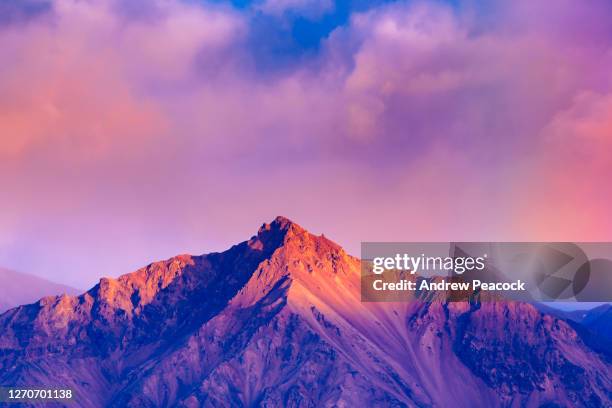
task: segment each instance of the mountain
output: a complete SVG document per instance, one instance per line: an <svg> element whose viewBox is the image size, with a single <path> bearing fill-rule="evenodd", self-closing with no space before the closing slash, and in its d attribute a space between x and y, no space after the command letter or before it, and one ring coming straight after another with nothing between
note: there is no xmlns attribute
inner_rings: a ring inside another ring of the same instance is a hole
<svg viewBox="0 0 612 408"><path fill-rule="evenodd" d="M264 224L254 237L223 252L197 256L183 255L151 265L117 279L102 278L97 286L79 296L46 297L35 304L22 306L0 315L0 384L68 387L74 390L79 407L151 407L155 406L212 407L320 407L386 406L397 407L596 407L612 405L611 347L592 349L586 339L565 321L537 310L531 304L499 301L447 303L440 298L402 303L361 303L360 298L360 262L329 239L311 234L286 218L279 217L269 224Z"/></svg>
<svg viewBox="0 0 612 408"><path fill-rule="evenodd" d="M608 304L604 304L588 311L580 321L580 323L587 327L591 331L597 335L612 341L612 305Z"/></svg>
<svg viewBox="0 0 612 408"><path fill-rule="evenodd" d="M562 310L542 304L538 304L537 308L541 311L555 316L571 323L574 322L580 324L585 329L589 331L592 335L601 337L605 340L612 341L612 304L603 304L591 309L581 310L574 310L568 311Z"/></svg>
<svg viewBox="0 0 612 408"><path fill-rule="evenodd" d="M567 321L580 322L585 318L589 311L589 309L566 310L559 308L556 303L544 302L537 302L533 304L538 310L546 314L550 314L551 315ZM571 303L563 304L566 305L571 305Z"/></svg>
<svg viewBox="0 0 612 408"><path fill-rule="evenodd" d="M62 294L66 293L72 295L77 294L79 290L64 285L58 284L30 274L16 272L8 269L0 268L0 313L19 305L34 302L45 296Z"/></svg>

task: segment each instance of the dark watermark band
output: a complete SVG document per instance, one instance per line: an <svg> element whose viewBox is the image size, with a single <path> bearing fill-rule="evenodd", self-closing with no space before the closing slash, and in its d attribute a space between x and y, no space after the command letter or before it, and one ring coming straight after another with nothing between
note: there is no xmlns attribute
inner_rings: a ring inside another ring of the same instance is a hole
<svg viewBox="0 0 612 408"><path fill-rule="evenodd" d="M449 242L441 243L363 242L361 246L361 289L362 301L394 301L431 300L462 301L476 299L483 301L507 299L524 301L567 302L612 302L612 243L582 243L560 242L545 243L525 242Z"/></svg>

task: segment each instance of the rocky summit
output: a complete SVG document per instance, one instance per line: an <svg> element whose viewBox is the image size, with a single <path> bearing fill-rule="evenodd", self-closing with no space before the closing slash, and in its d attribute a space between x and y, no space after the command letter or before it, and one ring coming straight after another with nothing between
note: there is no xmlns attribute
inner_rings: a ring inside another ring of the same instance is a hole
<svg viewBox="0 0 612 408"><path fill-rule="evenodd" d="M537 310L530 304L504 301L447 303L440 299L402 303L361 303L360 298L360 262L327 238L313 235L286 218L280 217L262 226L254 237L223 252L198 256L180 255L115 279L103 278L95 287L78 296L45 297L36 303L13 308L0 316L0 385L72 388L79 407L154 407L158 406L207 407L349 407L372 406L413 407L612 407L612 348L607 340L593 334L587 327Z"/></svg>

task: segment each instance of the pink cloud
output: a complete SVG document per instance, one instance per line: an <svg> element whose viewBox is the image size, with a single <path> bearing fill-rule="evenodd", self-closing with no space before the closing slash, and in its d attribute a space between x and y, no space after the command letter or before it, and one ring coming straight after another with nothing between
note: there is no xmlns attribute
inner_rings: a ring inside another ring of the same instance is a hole
<svg viewBox="0 0 612 408"><path fill-rule="evenodd" d="M12 61L2 71L0 105L0 134L6 135L0 143L0 155L20 154L28 149L52 144L64 147L77 157L117 149L137 148L149 139L169 132L165 109L150 93L152 85L167 82L182 82L194 74L194 63L200 54L226 48L240 32L241 23L237 17L231 14L176 2L157 2L158 14L151 20L124 21L112 9L112 2L79 2L71 0L59 0L54 3L54 14L33 24L5 28L0 33L2 61Z"/></svg>
<svg viewBox="0 0 612 408"><path fill-rule="evenodd" d="M609 170L610 125L610 53L599 36L606 23L600 7L561 3L548 15L530 1L498 6L503 12L482 17L434 4L389 4L352 17L349 25L333 31L314 60L291 71L263 75L255 69L248 41L247 17L229 8L174 1L155 1L150 14L136 17L117 11L117 3L57 0L50 15L19 25L0 28L0 60L12 62L0 67L0 182L8 198L0 206L0 264L50 275L62 269L64 282L84 286L100 275L126 272L150 260L181 252L219 249L249 235L257 224L282 213L339 241L355 254L361 240L501 239L604 239L610 230L605 221L610 194L603 174Z"/></svg>

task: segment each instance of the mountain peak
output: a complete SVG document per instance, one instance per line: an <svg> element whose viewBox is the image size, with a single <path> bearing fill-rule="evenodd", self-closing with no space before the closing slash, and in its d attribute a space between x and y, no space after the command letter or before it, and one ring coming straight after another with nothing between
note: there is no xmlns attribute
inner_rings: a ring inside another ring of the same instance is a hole
<svg viewBox="0 0 612 408"><path fill-rule="evenodd" d="M305 232L305 229L299 225L288 218L283 216L277 216L272 222L268 223L264 223L259 229L258 234L266 231L299 232Z"/></svg>
<svg viewBox="0 0 612 408"><path fill-rule="evenodd" d="M269 242L272 240L280 244L295 236L301 236L307 234L307 231L302 227L288 218L283 216L277 216L274 220L269 223L264 223L259 229L256 236L251 240L255 239L264 242Z"/></svg>

